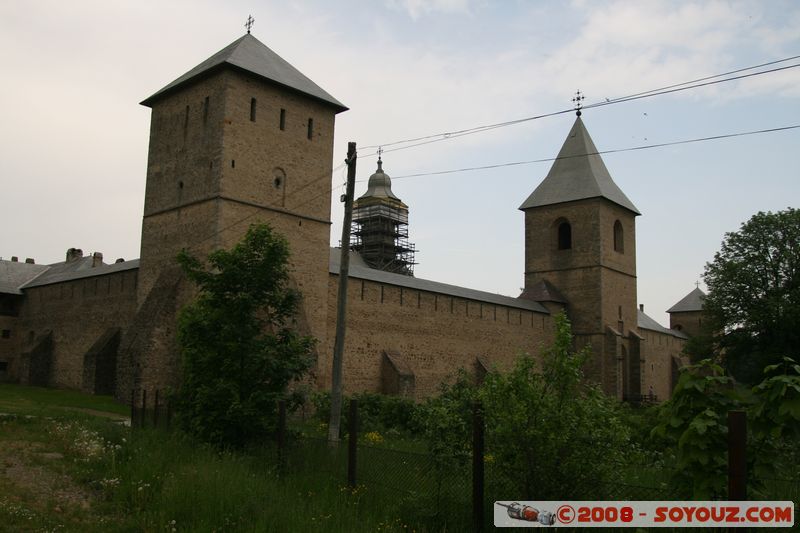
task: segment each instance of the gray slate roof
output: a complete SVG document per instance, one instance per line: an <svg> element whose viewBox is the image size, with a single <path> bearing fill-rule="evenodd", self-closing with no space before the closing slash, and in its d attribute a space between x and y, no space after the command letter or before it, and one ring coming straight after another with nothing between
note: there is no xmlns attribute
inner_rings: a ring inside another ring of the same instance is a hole
<svg viewBox="0 0 800 533"><path fill-rule="evenodd" d="M45 272L22 287L24 289L62 282L114 273L127 270L137 269L139 266L139 259L110 264L103 264L93 268L92 266L92 255L74 261L54 264Z"/></svg>
<svg viewBox="0 0 800 533"><path fill-rule="evenodd" d="M0 293L11 294L22 294L21 287L48 269L48 265L40 265L14 261L0 260Z"/></svg>
<svg viewBox="0 0 800 533"><path fill-rule="evenodd" d="M668 334L675 337L683 339L688 339L688 336L683 332L667 328L658 323L656 320L646 314L640 309L637 310L638 315L637 320L639 328L658 332Z"/></svg>
<svg viewBox="0 0 800 533"><path fill-rule="evenodd" d="M545 178L520 207L520 210L572 201L600 197L605 198L631 211L637 215L641 214L633 204L614 182L608 171L580 117L577 118L548 174Z"/></svg>
<svg viewBox="0 0 800 533"><path fill-rule="evenodd" d="M236 68L313 97L335 107L338 112L344 111L348 108L250 34L246 34L204 61L140 103L149 107L160 97L179 88L198 77L225 66Z"/></svg>
<svg viewBox="0 0 800 533"><path fill-rule="evenodd" d="M442 283L379 270L368 267L358 253L350 251L350 260L349 277L377 282L468 299L498 305L549 314L548 310L542 305L537 302L470 289ZM338 275L340 267L340 248L331 248L329 268L330 273Z"/></svg>
<svg viewBox="0 0 800 533"><path fill-rule="evenodd" d="M667 311L668 313L687 312L702 311L706 294L697 287L669 309Z"/></svg>
<svg viewBox="0 0 800 533"><path fill-rule="evenodd" d="M520 297L523 298L540 302L552 302L565 304L569 303L556 287L546 280L541 280L532 287L524 290Z"/></svg>

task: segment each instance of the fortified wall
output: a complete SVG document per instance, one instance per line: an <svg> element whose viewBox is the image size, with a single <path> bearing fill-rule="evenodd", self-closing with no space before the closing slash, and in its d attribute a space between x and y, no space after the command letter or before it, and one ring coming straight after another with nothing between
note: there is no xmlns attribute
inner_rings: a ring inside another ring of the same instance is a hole
<svg viewBox="0 0 800 533"><path fill-rule="evenodd" d="M104 264L101 254L84 255L71 248L64 263L39 265L0 260L0 379L111 394L125 402L135 388L160 389L179 387L181 367L175 332L178 312L196 294L174 261L179 251L186 248L197 257L237 244L251 223L266 222L290 242L293 283L303 296L297 329L317 339L316 386L328 389L335 334L339 251L330 249L330 202L335 116L348 108L248 33L141 102L152 109L146 190L142 224L141 259ZM408 236L408 207L394 194L380 159L366 191L357 201L349 286L343 386L347 392L374 391L420 399L435 393L440 384L462 367L479 379L492 368L509 369L521 353L536 355L554 339L554 313L565 309L573 324L576 349L591 345L587 376L620 400L640 401L643 396L669 398L687 334L665 328L637 308L635 206L614 183L579 115L550 171L520 208L525 214L524 292L518 297L503 296L413 277L415 249ZM690 334L701 324L702 302L696 293L676 306L676 322Z"/></svg>

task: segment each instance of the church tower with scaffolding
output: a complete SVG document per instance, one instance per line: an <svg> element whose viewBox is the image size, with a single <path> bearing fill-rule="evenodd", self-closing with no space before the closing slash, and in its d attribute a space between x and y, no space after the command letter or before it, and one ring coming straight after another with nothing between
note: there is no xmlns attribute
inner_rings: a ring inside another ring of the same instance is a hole
<svg viewBox="0 0 800 533"><path fill-rule="evenodd" d="M377 171L369 178L367 191L353 203L352 241L351 248L360 254L364 261L372 268L413 277L413 267L415 263L415 246L408 241L408 207L392 191L390 177L382 170L382 160L379 154Z"/></svg>

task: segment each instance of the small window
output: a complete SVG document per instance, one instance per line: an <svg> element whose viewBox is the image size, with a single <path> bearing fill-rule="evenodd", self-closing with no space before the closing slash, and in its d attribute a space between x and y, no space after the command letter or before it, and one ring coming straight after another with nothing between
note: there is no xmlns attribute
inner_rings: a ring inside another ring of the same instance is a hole
<svg viewBox="0 0 800 533"><path fill-rule="evenodd" d="M286 109L281 109L280 112L279 127L281 131L285 130L286 113Z"/></svg>
<svg viewBox="0 0 800 533"><path fill-rule="evenodd" d="M235 160L231 160L231 168L235 168Z"/></svg>
<svg viewBox="0 0 800 533"><path fill-rule="evenodd" d="M309 118L308 121L307 133L307 137L310 141L313 137L313 118Z"/></svg>
<svg viewBox="0 0 800 533"><path fill-rule="evenodd" d="M250 105L250 121L255 122L256 120L256 116L257 102L256 98L251 98Z"/></svg>
<svg viewBox="0 0 800 533"><path fill-rule="evenodd" d="M8 369L8 362L6 361L0 361L0 375L7 373Z"/></svg>
<svg viewBox="0 0 800 533"><path fill-rule="evenodd" d="M7 329L5 329L3 330L1 335L3 339L9 339L11 335L11 331Z"/></svg>
<svg viewBox="0 0 800 533"><path fill-rule="evenodd" d="M190 108L188 104L185 108L184 127L184 133L185 133L188 127Z"/></svg>
<svg viewBox="0 0 800 533"><path fill-rule="evenodd" d="M557 244L558 250L563 250L572 249L571 226L568 222L564 221L558 225L557 236Z"/></svg>
<svg viewBox="0 0 800 533"><path fill-rule="evenodd" d="M623 228L621 223L618 219L614 224L613 232L614 234L614 250L620 253L624 253L624 239Z"/></svg>
<svg viewBox="0 0 800 533"><path fill-rule="evenodd" d="M203 110L203 123L204 127L207 124L209 107L209 98L210 97L206 96L204 101Z"/></svg>
<svg viewBox="0 0 800 533"><path fill-rule="evenodd" d="M284 186L286 175L285 171L281 167L276 167L273 171L273 182L272 180L273 185L276 189L280 189Z"/></svg>

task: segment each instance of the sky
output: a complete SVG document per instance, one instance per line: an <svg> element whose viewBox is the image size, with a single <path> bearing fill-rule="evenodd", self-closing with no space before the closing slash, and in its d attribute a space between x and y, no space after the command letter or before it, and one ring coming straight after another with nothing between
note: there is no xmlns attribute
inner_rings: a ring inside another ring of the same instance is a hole
<svg viewBox="0 0 800 533"><path fill-rule="evenodd" d="M391 142L569 110L576 90L583 92L587 105L772 61L800 55L800 3L793 1L503 1L465 0L281 1L139 0L135 2L0 0L0 59L5 69L0 89L0 257L32 257L39 263L63 261L67 247L102 252L106 260L138 258L151 111L138 103L245 33L247 15L255 19L252 34L351 109L337 116L333 168L344 161L348 140L359 145L357 197L376 166L375 145L385 145L384 169L393 179L393 191L410 207L410 238L418 248L415 276L516 297L521 290L524 270L524 215L518 208L544 177L552 163L542 162L439 175L402 176L555 157L576 117L570 112L465 136L441 135L421 147ZM602 155L612 177L643 215L637 218L638 299L652 317L667 325L666 310L695 287L724 237L757 212L780 210L800 205L799 129ZM800 124L800 67L778 72L585 110L582 118L600 152ZM333 175L331 244L339 243L343 208L338 199L346 176L341 169ZM797 58L774 67L800 64Z"/></svg>

